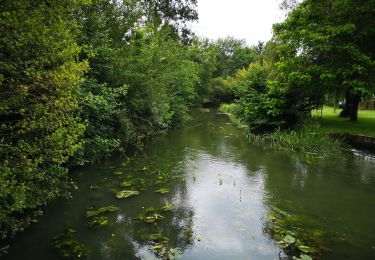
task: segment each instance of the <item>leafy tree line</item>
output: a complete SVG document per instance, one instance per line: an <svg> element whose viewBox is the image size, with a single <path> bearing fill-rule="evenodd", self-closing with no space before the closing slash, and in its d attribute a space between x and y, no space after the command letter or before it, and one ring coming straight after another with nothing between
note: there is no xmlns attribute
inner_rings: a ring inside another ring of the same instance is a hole
<svg viewBox="0 0 375 260"><path fill-rule="evenodd" d="M0 2L0 160L0 240L7 241L31 222L40 208L59 196L68 196L72 181L67 173L70 168L95 162L109 157L115 152L124 152L131 148L141 149L146 138L158 131L182 124L187 120L189 107L197 105L215 105L233 100L233 95L225 78L256 59L259 55L259 50L247 47L243 41L230 38L213 41L194 37L186 23L197 19L196 0L135 0L121 1L99 0L69 0L65 1L49 0L5 0Z"/></svg>
<svg viewBox="0 0 375 260"><path fill-rule="evenodd" d="M283 1L289 11L285 21L274 25L274 35L272 40L265 45L261 58L246 68L237 72L229 87L235 93L237 106L234 111L241 120L249 125L252 132L258 133L271 132L277 129L293 129L311 117L311 111L322 106L327 96L339 98L345 98L345 106L340 115L353 121L357 121L358 107L361 98L373 95L375 91L375 63L374 59L375 51L372 41L375 37L375 1L371 0L362 1L340 0L305 0L298 4L294 1Z"/></svg>
<svg viewBox="0 0 375 260"><path fill-rule="evenodd" d="M154 0L140 1L136 0L120 1L98 0L5 0L0 2L0 206L0 251L5 251L5 246L14 235L25 228L48 202L60 196L67 196L73 183L68 174L69 168L101 160L112 155L116 151L124 152L131 146L142 149L143 140L157 131L181 124L186 120L189 107L200 103L199 86L204 80L206 50L202 49L200 41L193 38L185 23L197 19L196 0Z"/></svg>

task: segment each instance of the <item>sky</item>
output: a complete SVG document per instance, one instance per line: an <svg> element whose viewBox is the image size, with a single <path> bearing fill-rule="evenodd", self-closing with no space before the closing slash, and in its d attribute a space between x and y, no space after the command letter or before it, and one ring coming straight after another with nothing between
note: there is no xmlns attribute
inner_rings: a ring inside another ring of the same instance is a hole
<svg viewBox="0 0 375 260"><path fill-rule="evenodd" d="M198 4L199 22L191 24L191 28L198 36L213 39L223 38L228 36L232 36L239 39L245 39L248 45L256 44L259 41L266 41L272 38L272 24L282 21L284 17L284 12L279 9L280 0L198 0Z"/></svg>

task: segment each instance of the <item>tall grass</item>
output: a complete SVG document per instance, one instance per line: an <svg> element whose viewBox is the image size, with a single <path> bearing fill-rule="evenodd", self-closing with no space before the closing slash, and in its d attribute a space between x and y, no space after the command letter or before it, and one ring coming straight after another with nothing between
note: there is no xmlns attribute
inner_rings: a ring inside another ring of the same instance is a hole
<svg viewBox="0 0 375 260"><path fill-rule="evenodd" d="M276 130L275 132L264 134L258 135L251 133L247 133L249 139L254 142L264 145L271 148L284 150L296 152L300 152L319 155L326 155L330 153L340 152L345 146L343 140L339 139L335 139L330 137L321 130L319 125L315 123L306 123L301 127L296 130Z"/></svg>
<svg viewBox="0 0 375 260"><path fill-rule="evenodd" d="M344 140L330 137L317 120L310 119L302 123L296 130L283 130L279 129L271 133L257 134L252 133L246 128L245 133L249 140L269 148L295 152L298 152L315 155L322 156L332 153L337 153L346 147ZM231 120L240 126L241 124L235 114L237 104L222 104L219 108L220 111L228 113Z"/></svg>

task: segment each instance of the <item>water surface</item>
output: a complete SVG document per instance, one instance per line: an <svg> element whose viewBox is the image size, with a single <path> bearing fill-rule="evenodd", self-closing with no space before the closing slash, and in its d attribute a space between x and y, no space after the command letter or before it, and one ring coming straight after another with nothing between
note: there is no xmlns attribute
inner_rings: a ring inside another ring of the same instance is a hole
<svg viewBox="0 0 375 260"><path fill-rule="evenodd" d="M320 258L327 259L375 259L375 159L357 152L349 152L307 162L303 156L268 150L246 141L242 135L242 130L231 123L227 116L213 111L202 110L193 112L193 120L183 128L172 130L152 141L145 150L144 154L140 154L131 160L115 158L110 162L74 171L73 175L78 187L71 200L57 201L47 208L46 213L39 221L24 232L19 234L12 244L6 259L61 259L51 243L52 238L68 227L77 230L77 238L91 250L87 259L153 259L157 257L150 248L153 244L148 235L158 233L168 238L170 248L179 248L182 259L279 259L281 249L266 231L267 215L272 207L277 207L287 212L301 217L307 230L316 230L324 234L321 241L326 250ZM108 214L110 225L95 229L89 228L85 212L91 206L100 207L112 204L121 208L119 212ZM144 223L134 219L151 206L157 210L167 204L173 205L173 211L159 213L166 218L154 223ZM136 188L140 191L140 195L124 199L116 199L115 191ZM124 188L119 185L123 180L132 180L136 186L132 188ZM166 194L154 193L158 188L166 188L171 191ZM120 171L125 173L121 175L113 174Z"/></svg>

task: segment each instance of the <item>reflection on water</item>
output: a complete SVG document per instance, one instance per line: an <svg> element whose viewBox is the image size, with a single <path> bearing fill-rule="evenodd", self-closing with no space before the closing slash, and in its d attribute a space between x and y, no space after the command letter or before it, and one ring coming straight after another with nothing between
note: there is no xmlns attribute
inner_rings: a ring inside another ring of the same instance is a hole
<svg viewBox="0 0 375 260"><path fill-rule="evenodd" d="M227 116L210 111L196 111L192 122L186 127L173 130L150 143L145 155L136 157L131 161L116 159L109 163L78 170L74 173L79 189L75 191L73 199L68 201L59 201L50 206L38 223L19 235L12 245L7 259L60 259L57 253L51 245L51 239L68 227L77 230L77 239L88 246L90 253L88 259L155 259L157 255L151 248L159 243L155 237L163 241L166 250L177 250L183 259L279 259L280 246L265 232L267 213L272 205L302 218L305 230L320 230L324 235L321 241L328 250L321 257L328 259L367 259L375 257L375 169L372 159L355 156L351 153L340 154L306 163L300 156L267 150L244 141L241 130L231 124ZM85 212L91 206L100 207L111 205L119 207L120 211L108 214L110 225L96 229L89 228ZM149 223L135 220L150 207L165 218ZM124 189L137 189L142 194L124 199L116 199L115 192ZM132 183L132 187L126 188L119 186L124 180ZM154 193L159 188L169 189L169 193L164 194ZM164 205L173 205L172 211L161 211Z"/></svg>

